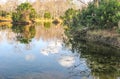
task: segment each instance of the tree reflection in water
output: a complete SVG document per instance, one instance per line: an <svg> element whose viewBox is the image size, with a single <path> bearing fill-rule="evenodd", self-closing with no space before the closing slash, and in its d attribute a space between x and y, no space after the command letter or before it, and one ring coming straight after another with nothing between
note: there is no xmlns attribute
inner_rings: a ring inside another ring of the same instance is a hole
<svg viewBox="0 0 120 79"><path fill-rule="evenodd" d="M83 58L85 58L88 66L91 70L91 73L95 79L116 79L120 78L120 50L107 46L105 46L101 44L97 44L84 41L80 41L77 37L69 37L68 35L69 39L67 39L64 41L66 46L70 48L72 50L70 51L76 52L80 54L80 59ZM73 69L74 71L74 68L78 67L76 65Z"/></svg>
<svg viewBox="0 0 120 79"><path fill-rule="evenodd" d="M32 38L34 38L36 32L35 31L35 26L33 25L13 25L12 29L14 33L15 32L17 34L16 38L18 39L16 40L21 42L19 43L29 44L27 43L31 42Z"/></svg>
<svg viewBox="0 0 120 79"><path fill-rule="evenodd" d="M46 24L42 23L44 24L33 26L35 25L29 25L23 26L17 25L11 26L11 28L4 27L0 27L1 31L0 32L0 42L11 43L7 45L15 46L13 45L17 46L13 49L16 50L16 49L18 50L14 52L24 52L28 49L24 49L24 47L32 48L36 48L34 46L34 44L40 43L37 41L43 41L48 44L44 46L40 49L41 55L42 56L46 59L47 57L42 55L47 55L51 57L52 59L55 55L57 63L60 67L67 69L66 72L69 72L69 75L65 75L65 76L69 76L68 79L77 79L76 76L78 76L78 79L83 79L83 76L85 76L89 79L119 79L120 75L120 51L110 47L99 44L99 45L82 41L82 42L78 39L75 37L70 37L64 41L67 48L64 47L63 41L62 39L64 34L64 30L61 26L61 25L52 26L52 24L49 28L49 24L50 23ZM35 59L36 59L35 53L30 53L24 57L28 61L32 61ZM52 67L57 67L56 65L52 64ZM64 51L61 51L65 49L69 49ZM91 75L94 77L95 78L91 78ZM72 51L72 52L69 50L70 48ZM53 40L52 41L52 42L49 41ZM41 59L40 63L42 61ZM50 74L49 74L50 76L52 75ZM71 53L73 52L74 54ZM36 67L35 69L37 69ZM59 73L58 75L60 75ZM90 78L88 78L89 76ZM64 79L63 77L62 79ZM45 25L47 26L44 26ZM57 40L58 39L60 40ZM58 41L55 41L56 40ZM39 48L38 49L39 51Z"/></svg>

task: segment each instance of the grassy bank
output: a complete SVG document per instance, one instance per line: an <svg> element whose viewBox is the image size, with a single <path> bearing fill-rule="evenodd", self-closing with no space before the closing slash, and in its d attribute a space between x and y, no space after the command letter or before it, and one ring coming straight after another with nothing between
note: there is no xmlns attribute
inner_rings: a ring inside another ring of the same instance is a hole
<svg viewBox="0 0 120 79"><path fill-rule="evenodd" d="M106 30L95 30L93 31L88 31L86 34L86 40L92 41L95 42L99 42L104 44L109 45L113 47L119 47L120 49L120 34L117 33L113 31L113 32Z"/></svg>
<svg viewBox="0 0 120 79"><path fill-rule="evenodd" d="M100 30L93 29L95 30L87 29L84 29L80 30L74 30L74 33L72 30L68 32L70 33L72 37L77 39L86 41L90 42L94 42L99 44L99 43L113 47L118 48L120 48L120 34L115 30L102 30L98 29Z"/></svg>

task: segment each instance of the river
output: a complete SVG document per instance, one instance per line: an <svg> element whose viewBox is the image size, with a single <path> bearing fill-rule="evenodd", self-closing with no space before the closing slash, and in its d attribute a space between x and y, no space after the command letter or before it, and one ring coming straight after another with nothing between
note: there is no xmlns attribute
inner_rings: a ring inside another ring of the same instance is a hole
<svg viewBox="0 0 120 79"><path fill-rule="evenodd" d="M83 41L82 42L73 38L69 39L69 38L66 39L67 36L64 34L64 30L62 25L56 25L49 23L41 23L39 24L22 26L24 25L16 25L10 26L4 25L0 26L0 79L120 79L120 51L116 49L106 46L99 44L90 43Z"/></svg>

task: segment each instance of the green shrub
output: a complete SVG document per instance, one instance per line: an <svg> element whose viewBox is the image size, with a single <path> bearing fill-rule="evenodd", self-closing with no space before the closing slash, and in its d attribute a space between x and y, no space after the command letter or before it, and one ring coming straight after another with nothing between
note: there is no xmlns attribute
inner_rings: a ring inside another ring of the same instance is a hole
<svg viewBox="0 0 120 79"><path fill-rule="evenodd" d="M116 0L111 0L107 1L101 2L101 4L97 10L96 13L96 17L98 24L98 26L101 26L101 28L113 28L114 26L118 26L118 23L120 19L120 2L119 2Z"/></svg>
<svg viewBox="0 0 120 79"><path fill-rule="evenodd" d="M95 3L90 3L87 8L86 8L81 11L76 11L72 9L70 9L66 11L64 17L63 15L64 24L74 27L84 26L87 27L92 27L102 29L110 29L116 26L118 26L118 23L120 19L120 1L116 0L101 0L100 4L99 2L99 7L97 7L93 4Z"/></svg>
<svg viewBox="0 0 120 79"><path fill-rule="evenodd" d="M14 11L12 14L12 19L14 22L18 22L20 19L21 14L20 13L16 13Z"/></svg>
<svg viewBox="0 0 120 79"><path fill-rule="evenodd" d="M65 24L69 26L72 26L73 24L73 17L75 17L77 13L77 10L75 10L71 8L69 9L65 12L65 15L61 17L63 19L64 23Z"/></svg>
<svg viewBox="0 0 120 79"><path fill-rule="evenodd" d="M15 22L22 22L31 21L29 20L33 21L35 19L36 15L35 9L34 9L30 3L23 3L17 7L16 12L13 12L12 15L12 20Z"/></svg>
<svg viewBox="0 0 120 79"><path fill-rule="evenodd" d="M46 12L45 14L44 12L44 18L50 19L51 17L51 16L50 12Z"/></svg>

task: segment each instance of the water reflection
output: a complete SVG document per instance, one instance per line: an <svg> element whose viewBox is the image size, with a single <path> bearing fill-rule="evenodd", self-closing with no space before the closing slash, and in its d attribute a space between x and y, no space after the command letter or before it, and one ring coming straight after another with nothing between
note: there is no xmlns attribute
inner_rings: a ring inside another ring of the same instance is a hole
<svg viewBox="0 0 120 79"><path fill-rule="evenodd" d="M30 54L26 55L25 59L28 61L31 61L35 59L35 56L33 54Z"/></svg>
<svg viewBox="0 0 120 79"><path fill-rule="evenodd" d="M47 29L49 29L51 25L51 23L49 22L44 22L44 27Z"/></svg>
<svg viewBox="0 0 120 79"><path fill-rule="evenodd" d="M59 59L58 63L59 62L61 66L65 67L69 67L73 66L75 62L75 58L72 56L63 56Z"/></svg>
<svg viewBox="0 0 120 79"><path fill-rule="evenodd" d="M41 24L33 25L14 25L10 27L4 26L6 27L2 26L0 28L0 51L1 49L0 56L1 60L0 61L1 65L0 66L0 78L7 79L32 79L30 78L37 79L87 79L116 79L120 77L120 61L119 56L120 58L119 50L113 49L110 48L110 47L99 45L83 42L81 42L74 38L66 39L63 40L64 34L64 30L62 26L58 24L59 25L54 25L50 23L39 23Z"/></svg>
<svg viewBox="0 0 120 79"><path fill-rule="evenodd" d="M19 43L24 43L28 44L30 41L31 43L31 39L34 38L36 32L35 31L35 26L33 25L24 25L26 26L20 25L13 25L12 27L12 31L17 34L16 39L17 37L17 41L21 42Z"/></svg>
<svg viewBox="0 0 120 79"><path fill-rule="evenodd" d="M62 41L58 40L59 41L56 41L48 43L48 45L43 49L41 51L42 54L48 56L50 54L55 54L59 53L60 49L62 46Z"/></svg>
<svg viewBox="0 0 120 79"><path fill-rule="evenodd" d="M91 73L95 79L119 79L120 77L120 50L113 48L112 48L108 46L104 46L100 44L90 43L89 41L89 43L85 41L78 41L80 40L76 37L68 37L71 39L67 39L65 42L67 47L68 47L72 50L70 51L77 52L80 54L80 58L85 58L88 66L91 70Z"/></svg>
<svg viewBox="0 0 120 79"><path fill-rule="evenodd" d="M36 35L35 35L35 38L38 40L39 40L40 38L45 41L54 40L56 39L62 40L64 34L64 30L61 25L58 24L58 25L51 24L49 25L49 22L48 25L46 23L41 23L41 25L36 25ZM44 25L47 25L47 26L44 26ZM50 27L48 28L48 26ZM51 25L51 26L50 26ZM47 27L47 28L46 28Z"/></svg>
<svg viewBox="0 0 120 79"><path fill-rule="evenodd" d="M49 29L48 26L49 24L42 23L39 25L14 25L8 28L9 27L3 28L1 28L0 33L1 40L0 47L1 52L0 55L1 58L0 63L1 63L0 68L0 78L7 79L28 79L32 78L39 79L66 79L69 75L69 73L68 64L70 68L72 66L77 62L74 60L71 59L73 59L72 55L73 55L72 52L67 52L70 50L64 49L63 48L63 44L62 40L64 32L64 30L61 25L56 25L50 24ZM66 56L67 58L67 59L65 58ZM66 62L68 61L69 63ZM6 49L7 47L7 51ZM71 56L72 58L70 58ZM74 63L72 62L74 61ZM71 79L73 79L72 77ZM44 26L45 25L47 26Z"/></svg>

